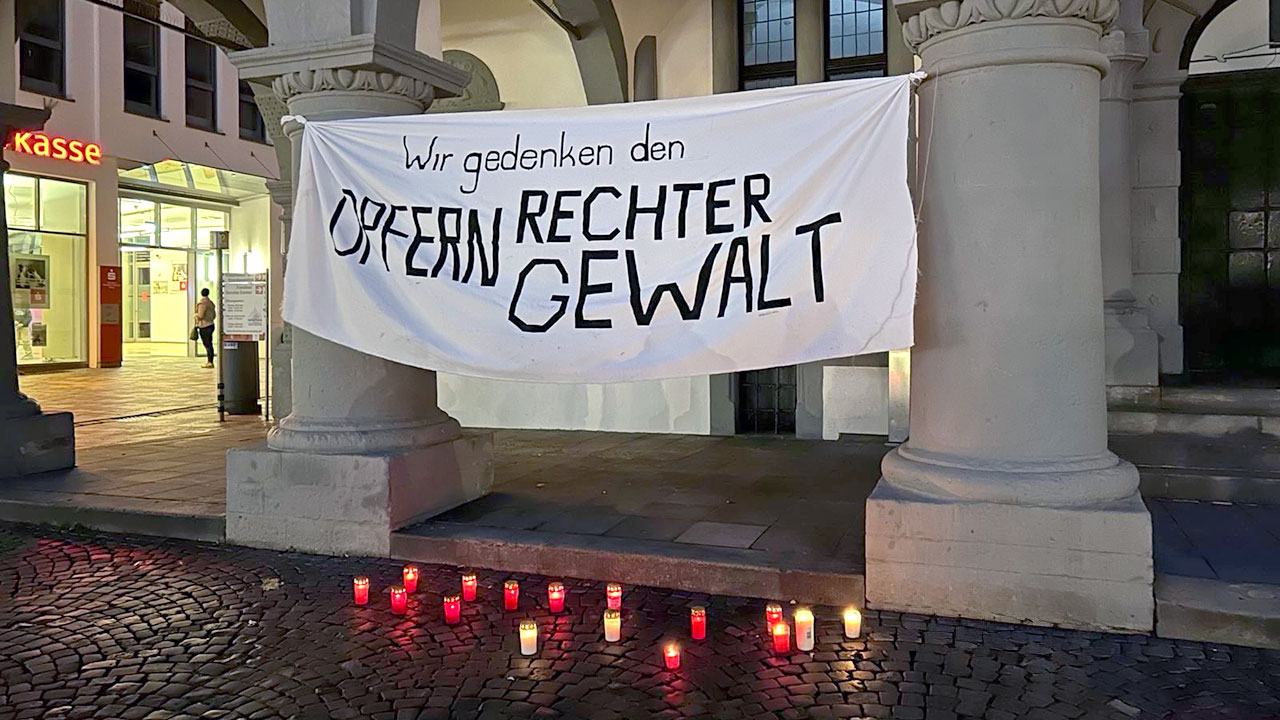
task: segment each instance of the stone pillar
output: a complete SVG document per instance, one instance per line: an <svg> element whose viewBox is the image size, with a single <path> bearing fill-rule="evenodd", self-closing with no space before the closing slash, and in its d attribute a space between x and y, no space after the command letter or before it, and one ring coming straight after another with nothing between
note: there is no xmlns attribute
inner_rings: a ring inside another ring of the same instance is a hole
<svg viewBox="0 0 1280 720"><path fill-rule="evenodd" d="M1112 397L1132 399L1157 392L1159 377L1159 340L1148 321L1146 311L1133 294L1133 255L1131 202L1133 161L1130 149L1130 112L1134 77L1146 61L1149 45L1148 33L1142 26L1142 0L1121 0L1121 14L1116 24L1102 39L1102 49L1110 61L1110 69L1101 84L1100 139L1100 207L1103 285L1105 316L1106 382Z"/></svg>
<svg viewBox="0 0 1280 720"><path fill-rule="evenodd" d="M0 318L8 319L0 329L0 478L10 478L74 466L74 428L72 413L43 413L39 405L20 391L17 373L17 352L12 320L14 313L11 286L7 217L4 206L0 202ZM8 138L15 130L40 130L49 117L49 110L24 107L0 102L0 137ZM0 188L9 166L0 153Z"/></svg>
<svg viewBox="0 0 1280 720"><path fill-rule="evenodd" d="M1117 12L1117 0L1088 0L1060 8L1051 0L1006 5L984 0L919 0L898 5L907 42L921 57L929 77L919 88L922 223L919 244L921 274L911 377L910 440L884 458L882 478L867 503L866 551L868 604L875 607L1015 622L1144 631L1153 625L1151 530L1149 514L1137 492L1138 471L1107 450L1099 223L1099 85L1108 63L1098 43Z"/></svg>
<svg viewBox="0 0 1280 720"><path fill-rule="evenodd" d="M281 320L279 331L270 339L272 364L271 368L272 392L271 405L272 417L279 419L287 416L291 411L292 327ZM286 174L287 170L282 170L282 175L286 175L286 179L266 181L266 185L273 202L281 209L282 234L279 255L273 259L271 278L274 290L273 302L279 304L282 300L283 280L286 268L286 255L292 220L292 184ZM281 142L288 144L287 137L282 137Z"/></svg>
<svg viewBox="0 0 1280 720"><path fill-rule="evenodd" d="M796 78L797 85L825 81L825 57L826 43L824 37L824 15L826 11L826 0L795 0L794 7L795 56Z"/></svg>
<svg viewBox="0 0 1280 720"><path fill-rule="evenodd" d="M483 433L462 433L457 422L437 407L435 373L370 356L292 328L291 411L269 432L266 449L233 450L228 454L227 540L247 545L338 554L388 554L391 530L487 494L492 482L491 437ZM414 50L418 4L394 0L367 0L358 6L347 0L266 0L270 47L235 53L232 58L246 80L271 80L274 94L287 105L289 113L313 121L422 113L440 91L453 95L465 85L466 73ZM285 128L292 150L292 178L296 178L303 126L293 122ZM292 242L324 242L323 238L292 238Z"/></svg>

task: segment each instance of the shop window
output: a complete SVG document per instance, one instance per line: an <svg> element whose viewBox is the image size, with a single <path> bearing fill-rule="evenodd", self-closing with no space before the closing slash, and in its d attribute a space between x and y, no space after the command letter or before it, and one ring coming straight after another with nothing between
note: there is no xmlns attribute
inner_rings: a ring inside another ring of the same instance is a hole
<svg viewBox="0 0 1280 720"><path fill-rule="evenodd" d="M241 139L267 143L267 137L265 124L250 84L245 81L239 81L239 126Z"/></svg>
<svg viewBox="0 0 1280 720"><path fill-rule="evenodd" d="M150 200L122 196L119 200L119 234L121 243L152 246L158 244L157 204Z"/></svg>
<svg viewBox="0 0 1280 720"><path fill-rule="evenodd" d="M196 212L196 247L200 249L211 249L213 246L212 231L224 231L229 229L229 217L227 212L200 208Z"/></svg>
<svg viewBox="0 0 1280 720"><path fill-rule="evenodd" d="M160 41L158 25L130 14L123 17L124 43L124 105L127 112L154 117L160 117Z"/></svg>
<svg viewBox="0 0 1280 720"><path fill-rule="evenodd" d="M189 206L162 204L160 212L160 246L167 247L188 249L192 247L192 210Z"/></svg>
<svg viewBox="0 0 1280 720"><path fill-rule="evenodd" d="M79 183L7 173L4 180L4 197L10 225L9 248L10 291L14 307L14 330L19 364L27 366L50 363L81 363L85 362L86 314L87 240L85 236L87 188Z"/></svg>
<svg viewBox="0 0 1280 720"><path fill-rule="evenodd" d="M20 86L22 90L60 97L65 96L65 9L63 0L23 0L17 3L17 35L19 39L19 64Z"/></svg>
<svg viewBox="0 0 1280 720"><path fill-rule="evenodd" d="M794 0L742 0L740 7L741 24L740 63L740 83L742 90L795 84L796 79L795 46L795 9Z"/></svg>
<svg viewBox="0 0 1280 720"><path fill-rule="evenodd" d="M825 70L827 80L837 80L885 76L887 67L886 56L885 3L880 0L828 0Z"/></svg>
<svg viewBox="0 0 1280 720"><path fill-rule="evenodd" d="M188 126L217 131L216 73L216 51L212 44L187 35L185 42L186 74L186 111Z"/></svg>

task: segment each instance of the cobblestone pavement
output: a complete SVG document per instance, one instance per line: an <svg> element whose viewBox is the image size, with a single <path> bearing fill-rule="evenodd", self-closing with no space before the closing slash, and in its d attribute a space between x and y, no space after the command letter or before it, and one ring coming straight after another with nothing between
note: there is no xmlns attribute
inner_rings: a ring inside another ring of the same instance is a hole
<svg viewBox="0 0 1280 720"><path fill-rule="evenodd" d="M331 558L89 534L61 534L25 526L0 525L0 718L497 718L513 716L580 718L714 717L1073 718L1280 718L1280 652L1129 636L1074 632L889 613L867 613L865 638L845 641L835 609L819 608L815 652L773 656L762 631L762 601L628 587L623 603L623 643L605 644L600 629L604 592L600 583L569 580L567 610L555 616L544 609L546 578L521 576L521 610L503 613L497 603L505 573L481 572L481 598L464 606L462 624L448 627L440 617L440 595L457 587L456 569L427 566L405 617L390 614L385 591L400 569L393 561ZM532 658L519 655L514 625L527 617L539 622L540 648ZM688 606L707 604L711 636L701 644L687 639ZM676 671L663 670L658 647L668 637L683 641L683 665ZM371 605L357 608L349 602L351 577L358 573L372 577Z"/></svg>

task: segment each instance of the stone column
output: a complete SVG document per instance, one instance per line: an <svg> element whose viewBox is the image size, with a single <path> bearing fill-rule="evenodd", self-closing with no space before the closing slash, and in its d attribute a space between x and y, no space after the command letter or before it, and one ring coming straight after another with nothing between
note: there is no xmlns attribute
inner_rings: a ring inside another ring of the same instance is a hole
<svg viewBox="0 0 1280 720"><path fill-rule="evenodd" d="M486 494L492 483L491 438L485 433L462 433L457 422L436 406L436 373L370 356L292 328L291 411L268 433L267 448L231 451L228 456L227 540L241 544L329 553L388 554L391 530ZM272 79L272 89L292 114L314 121L422 113L438 93L454 94L466 84L466 73L412 49L417 27L417 4L394 0L367 0L357 8L348 0L266 0L270 47L235 53L232 58L246 80ZM292 178L296 178L304 125L295 122L286 127L292 149ZM324 238L292 238L291 242L324 242Z"/></svg>
<svg viewBox="0 0 1280 720"><path fill-rule="evenodd" d="M1149 45L1148 33L1142 26L1142 0L1121 0L1121 14L1116 24L1102 39L1102 51L1109 57L1110 69L1101 84L1100 132L1101 230L1103 285L1105 316L1106 382L1113 397L1130 399L1157 392L1159 373L1159 341L1148 322L1146 311L1133 294L1133 257L1131 201L1133 160L1130 148L1130 112L1134 77L1146 61Z"/></svg>
<svg viewBox="0 0 1280 720"><path fill-rule="evenodd" d="M11 288L8 229L4 205L0 202L0 318L6 319L0 330L0 478L15 477L74 466L74 441L73 418L71 413L42 413L40 406L20 391L17 373L17 351L13 326L14 309ZM8 138L15 130L39 130L49 118L49 110L24 107L0 102L0 137ZM9 166L0 153L0 188Z"/></svg>
<svg viewBox="0 0 1280 720"><path fill-rule="evenodd" d="M1151 520L1137 492L1138 471L1107 450L1099 223L1099 84L1108 64L1100 49L1101 32L1117 15L1117 0L1086 0L1065 4L1044 0L1007 4L986 0L919 0L898 5L906 39L930 76L919 88L922 227L919 240L921 276L912 362L911 437L883 460L883 477L867 503L867 595L870 606L945 615L1090 628L1150 630L1153 622Z"/></svg>

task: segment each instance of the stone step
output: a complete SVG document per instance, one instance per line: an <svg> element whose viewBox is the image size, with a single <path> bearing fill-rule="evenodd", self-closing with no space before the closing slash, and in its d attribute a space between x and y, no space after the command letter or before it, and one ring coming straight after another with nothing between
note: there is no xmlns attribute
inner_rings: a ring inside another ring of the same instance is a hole
<svg viewBox="0 0 1280 720"><path fill-rule="evenodd" d="M225 515L201 515L169 513L123 507L131 498L114 498L114 507L98 507L81 504L59 503L0 498L0 521L44 524L67 528L85 528L104 532L165 537L205 542L223 543L225 535Z"/></svg>
<svg viewBox="0 0 1280 720"><path fill-rule="evenodd" d="M864 604L865 577L862 567L846 567L816 559L779 566L764 564L756 551L609 537L483 527L439 521L428 521L392 534L391 557L420 562L617 582L716 594L726 594L825 605Z"/></svg>
<svg viewBox="0 0 1280 720"><path fill-rule="evenodd" d="M1108 429L1110 433L1123 434L1155 434L1160 433L1193 435L1202 437L1255 436L1261 440L1280 441L1280 418L1275 415L1211 413L1144 409L1112 408L1108 414Z"/></svg>
<svg viewBox="0 0 1280 720"><path fill-rule="evenodd" d="M1246 583L1232 583L1211 579L1157 574L1155 582L1156 616L1156 634L1160 637L1280 649L1280 585Z"/></svg>
<svg viewBox="0 0 1280 720"><path fill-rule="evenodd" d="M1280 474L1272 473L1176 468L1148 467L1139 465L1141 479L1140 492L1144 498L1156 498L1221 502L1235 502L1274 505L1280 504Z"/></svg>

